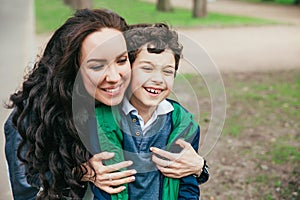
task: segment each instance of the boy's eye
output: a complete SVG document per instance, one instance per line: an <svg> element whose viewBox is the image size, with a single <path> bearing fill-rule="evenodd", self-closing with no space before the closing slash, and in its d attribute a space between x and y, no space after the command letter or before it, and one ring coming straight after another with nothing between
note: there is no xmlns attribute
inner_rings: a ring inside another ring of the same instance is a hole
<svg viewBox="0 0 300 200"><path fill-rule="evenodd" d="M153 69L153 67L151 66L143 66L140 68L147 72L151 72Z"/></svg>
<svg viewBox="0 0 300 200"><path fill-rule="evenodd" d="M167 75L173 75L174 73L174 71L172 70L163 70L163 72Z"/></svg>
<svg viewBox="0 0 300 200"><path fill-rule="evenodd" d="M170 75L174 75L175 71L175 67L170 66L166 66L168 67L163 68L163 73L168 76Z"/></svg>

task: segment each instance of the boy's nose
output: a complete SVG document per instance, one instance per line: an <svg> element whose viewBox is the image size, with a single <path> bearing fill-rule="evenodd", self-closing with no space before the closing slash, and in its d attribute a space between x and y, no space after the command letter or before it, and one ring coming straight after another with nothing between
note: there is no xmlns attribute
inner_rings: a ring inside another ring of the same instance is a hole
<svg viewBox="0 0 300 200"><path fill-rule="evenodd" d="M158 70L157 70L153 73L152 80L153 82L159 84L163 83L163 77L162 73Z"/></svg>

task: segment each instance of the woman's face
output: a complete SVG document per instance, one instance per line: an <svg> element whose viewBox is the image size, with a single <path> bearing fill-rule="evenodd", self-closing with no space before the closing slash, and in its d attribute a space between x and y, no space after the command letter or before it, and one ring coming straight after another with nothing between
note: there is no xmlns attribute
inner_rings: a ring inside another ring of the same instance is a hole
<svg viewBox="0 0 300 200"><path fill-rule="evenodd" d="M129 84L131 75L131 69L128 57L125 39L120 31L110 28L102 28L101 30L92 33L86 37L82 44L81 51L81 65L80 70L84 85L88 93L98 101L107 105L111 106L119 104L122 100L126 89Z"/></svg>

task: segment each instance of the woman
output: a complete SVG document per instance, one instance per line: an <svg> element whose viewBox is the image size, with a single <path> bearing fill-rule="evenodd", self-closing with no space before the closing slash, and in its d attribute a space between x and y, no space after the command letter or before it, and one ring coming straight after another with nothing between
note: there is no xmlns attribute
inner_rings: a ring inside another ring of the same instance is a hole
<svg viewBox="0 0 300 200"><path fill-rule="evenodd" d="M96 186L109 193L118 193L125 189L122 184L134 181L134 171L130 170L115 172L132 164L129 160L110 166L102 165L103 160L111 158L113 154L105 152L92 156L82 142L79 136L83 134L74 121L81 119L80 123L84 124L89 122L89 107L91 100L88 96L94 97L96 101L111 106L120 103L130 80L130 67L127 57L125 41L121 33L127 29L127 25L123 18L110 11L104 10L80 10L75 13L74 17L69 18L53 35L47 45L43 54L30 73L25 79L21 90L12 95L10 99L12 103L11 108L15 108L12 120L22 138L18 151L18 156L25 164L29 183L44 187L36 199L62 199L67 196L76 199L81 199L86 189L86 181L93 181ZM97 45L112 37L118 38L117 45L106 45L103 52L109 52L103 63L109 66L104 75L97 72L99 62L95 64L93 59L88 60L88 56ZM76 96L81 104L80 112L73 114L72 105L72 95ZM77 73L83 84L74 85ZM190 170L190 165L181 165L186 169L195 173L194 169ZM118 46L118 51L111 54L113 49ZM110 181L110 176L114 176L114 181ZM160 166L163 171L165 166ZM178 176L171 173L173 177ZM158 165L162 164L157 160Z"/></svg>

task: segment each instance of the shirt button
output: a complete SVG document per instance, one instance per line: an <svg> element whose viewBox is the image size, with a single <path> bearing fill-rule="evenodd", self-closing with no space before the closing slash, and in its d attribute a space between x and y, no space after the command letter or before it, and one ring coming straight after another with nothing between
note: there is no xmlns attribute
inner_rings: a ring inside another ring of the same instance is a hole
<svg viewBox="0 0 300 200"><path fill-rule="evenodd" d="M137 121L136 118L132 118L132 122L135 123Z"/></svg>
<svg viewBox="0 0 300 200"><path fill-rule="evenodd" d="M140 136L140 132L136 132L136 135L139 136Z"/></svg>

